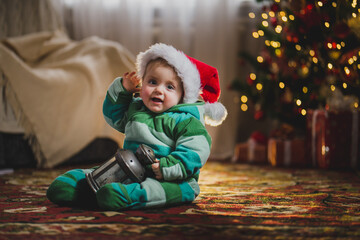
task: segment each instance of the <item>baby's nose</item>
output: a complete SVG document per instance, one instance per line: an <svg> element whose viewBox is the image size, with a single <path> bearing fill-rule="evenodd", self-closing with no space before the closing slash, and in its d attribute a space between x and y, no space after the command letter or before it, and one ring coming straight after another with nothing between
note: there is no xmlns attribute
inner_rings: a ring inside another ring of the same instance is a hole
<svg viewBox="0 0 360 240"><path fill-rule="evenodd" d="M163 93L164 89L164 87L163 87L160 85L155 88L155 92L159 93Z"/></svg>

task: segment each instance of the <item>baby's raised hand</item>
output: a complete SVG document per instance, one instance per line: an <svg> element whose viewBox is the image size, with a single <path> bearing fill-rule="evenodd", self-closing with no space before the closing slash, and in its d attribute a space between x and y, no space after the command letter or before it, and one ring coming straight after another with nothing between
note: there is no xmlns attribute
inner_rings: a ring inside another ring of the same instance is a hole
<svg viewBox="0 0 360 240"><path fill-rule="evenodd" d="M141 88L139 86L141 79L137 76L135 72L131 72L131 73L128 72L123 75L123 85L125 89L129 92L134 93L139 92Z"/></svg>

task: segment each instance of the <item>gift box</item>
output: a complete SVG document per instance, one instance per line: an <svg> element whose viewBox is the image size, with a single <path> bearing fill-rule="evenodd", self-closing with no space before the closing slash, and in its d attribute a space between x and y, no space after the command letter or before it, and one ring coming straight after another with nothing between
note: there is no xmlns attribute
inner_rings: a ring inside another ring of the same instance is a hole
<svg viewBox="0 0 360 240"><path fill-rule="evenodd" d="M234 156L232 161L234 162L251 163L267 163L267 158L266 145L261 145L252 143L250 141L242 143L238 143L235 147Z"/></svg>
<svg viewBox="0 0 360 240"><path fill-rule="evenodd" d="M360 122L358 110L337 111L331 110L309 110L307 116L307 138L309 158L312 160L313 164L321 168L342 169L350 168L359 169L359 156L360 158L359 149L360 145L359 132L359 126Z"/></svg>
<svg viewBox="0 0 360 240"><path fill-rule="evenodd" d="M310 161L305 156L305 138L284 139L278 138L270 138L268 142L268 160L272 166L281 167L307 167L310 165Z"/></svg>
<svg viewBox="0 0 360 240"><path fill-rule="evenodd" d="M234 162L251 163L255 163L260 164L267 163L267 145L266 147L267 140L265 136L261 133L259 132L254 132L250 137L247 142L239 143L235 146L234 156L233 157L232 161Z"/></svg>

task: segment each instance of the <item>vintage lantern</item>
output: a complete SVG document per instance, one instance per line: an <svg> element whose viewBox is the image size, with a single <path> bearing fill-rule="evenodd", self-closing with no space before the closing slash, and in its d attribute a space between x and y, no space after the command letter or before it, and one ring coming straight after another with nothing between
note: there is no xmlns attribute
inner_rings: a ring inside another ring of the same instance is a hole
<svg viewBox="0 0 360 240"><path fill-rule="evenodd" d="M127 184L135 182L141 182L145 180L145 166L150 165L155 162L155 156L153 151L148 145L140 144L135 153L135 154L130 150L118 149L114 157L105 162L105 163L93 171L86 174L86 178L88 183L92 189L95 193L103 186L108 183L114 182L118 182L122 183Z"/></svg>

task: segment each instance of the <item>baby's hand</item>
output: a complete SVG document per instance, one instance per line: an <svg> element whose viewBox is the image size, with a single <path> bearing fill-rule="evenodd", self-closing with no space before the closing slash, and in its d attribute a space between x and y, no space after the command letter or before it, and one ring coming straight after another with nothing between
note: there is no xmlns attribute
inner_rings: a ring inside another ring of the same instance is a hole
<svg viewBox="0 0 360 240"><path fill-rule="evenodd" d="M131 73L128 72L124 74L123 79L123 85L125 89L129 92L134 93L139 92L141 88L137 86L140 84L141 80L136 74L135 72L131 72Z"/></svg>
<svg viewBox="0 0 360 240"><path fill-rule="evenodd" d="M155 159L155 163L152 164L152 169L155 175L156 179L161 180L163 179L163 176L161 172L159 160L157 159Z"/></svg>

